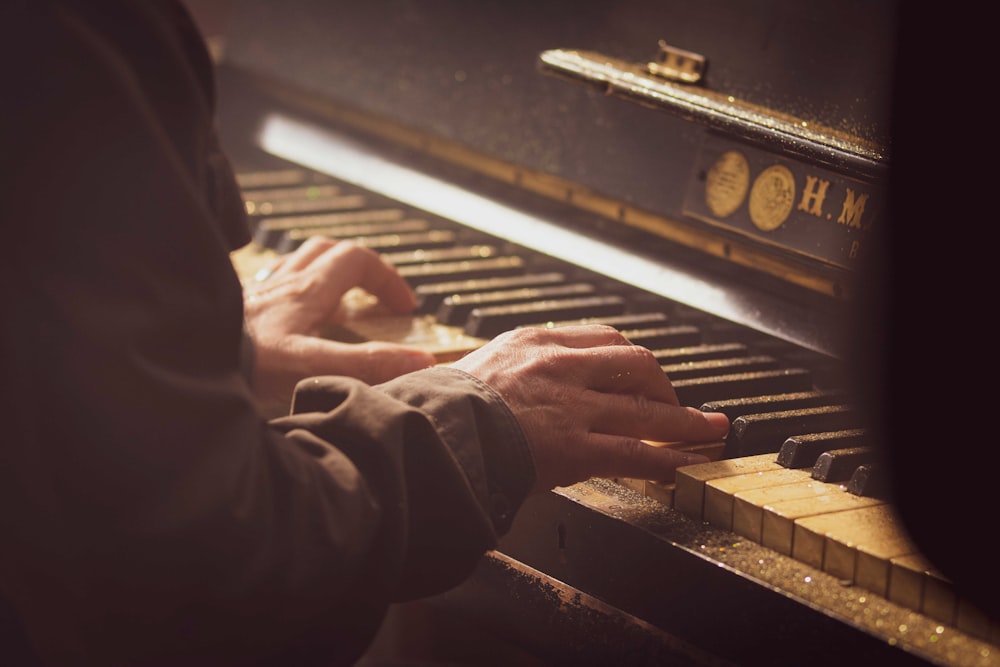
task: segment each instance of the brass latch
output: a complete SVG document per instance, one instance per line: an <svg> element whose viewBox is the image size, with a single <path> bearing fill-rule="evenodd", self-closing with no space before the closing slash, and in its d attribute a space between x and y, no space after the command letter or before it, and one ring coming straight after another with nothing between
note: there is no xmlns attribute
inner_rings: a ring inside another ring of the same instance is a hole
<svg viewBox="0 0 1000 667"><path fill-rule="evenodd" d="M705 59L702 55L670 46L664 40L659 40L658 44L659 48L658 61L649 62L647 66L649 73L670 80L693 84L700 82L704 73L706 65Z"/></svg>

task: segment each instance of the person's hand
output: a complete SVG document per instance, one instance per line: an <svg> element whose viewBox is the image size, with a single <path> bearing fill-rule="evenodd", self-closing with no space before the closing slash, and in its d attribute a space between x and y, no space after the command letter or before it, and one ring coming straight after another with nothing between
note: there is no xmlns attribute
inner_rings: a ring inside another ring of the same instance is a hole
<svg viewBox="0 0 1000 667"><path fill-rule="evenodd" d="M537 476L535 493L596 477L626 477L672 481L676 467L708 461L703 455L678 451L668 446L652 446L643 439L662 443L714 441L726 437L730 421L721 413L705 413L693 407L680 407L674 388L649 350L631 343L612 327L595 325L554 328L528 328L509 331L451 365L477 377L498 392L511 409L525 433L535 461Z"/></svg>
<svg viewBox="0 0 1000 667"><path fill-rule="evenodd" d="M350 376L375 384L433 365L436 360L429 352L406 346L383 342L344 343L323 338L320 333L334 322L343 295L358 286L376 297L381 305L394 314L410 313L415 304L413 293L398 272L375 252L352 243L315 237L309 239L294 252L279 258L270 266L270 275L266 280L244 284L245 317L255 348L253 388L260 400L287 402L297 381L307 376L326 375Z"/></svg>

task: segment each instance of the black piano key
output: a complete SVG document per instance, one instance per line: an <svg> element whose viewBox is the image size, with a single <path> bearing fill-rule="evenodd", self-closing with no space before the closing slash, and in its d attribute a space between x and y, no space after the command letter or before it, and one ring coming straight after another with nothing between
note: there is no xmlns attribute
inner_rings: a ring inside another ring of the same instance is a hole
<svg viewBox="0 0 1000 667"><path fill-rule="evenodd" d="M380 234L369 236L359 236L352 239L355 243L381 253L385 253L423 249L442 248L454 246L458 235L452 230L432 230L424 232L418 232L387 234Z"/></svg>
<svg viewBox="0 0 1000 667"><path fill-rule="evenodd" d="M511 290L481 292L448 296L442 302L436 313L436 320L443 324L463 327L472 311L477 308L492 306L510 305L564 298L591 295L595 294L595 286L585 283L572 283L559 285L536 287L527 287Z"/></svg>
<svg viewBox="0 0 1000 667"><path fill-rule="evenodd" d="M626 298L630 311L634 312L651 311L656 311L665 313L672 319L676 319L672 314L676 308L676 304L668 298L639 289L639 292L630 292L621 294ZM690 322L683 322L686 324L693 324Z"/></svg>
<svg viewBox="0 0 1000 667"><path fill-rule="evenodd" d="M448 280L462 280L514 275L524 273L524 260L518 256L502 256L493 258L460 261L416 264L399 267L398 271L406 280L412 288L427 283L442 282Z"/></svg>
<svg viewBox="0 0 1000 667"><path fill-rule="evenodd" d="M812 390L799 392L742 396L734 398L718 400L713 400L701 405L700 409L704 411L724 413L732 421L746 414L778 412L788 410L801 409L826 405L839 405L845 402L846 396L845 392L830 390Z"/></svg>
<svg viewBox="0 0 1000 667"><path fill-rule="evenodd" d="M744 356L727 359L712 359L678 364L662 365L661 367L671 381L696 378L771 370L778 369L778 361L768 356Z"/></svg>
<svg viewBox="0 0 1000 667"><path fill-rule="evenodd" d="M846 486L846 491L854 495L884 499L889 499L890 491L888 473L885 467L876 462L870 462L859 465L852 475Z"/></svg>
<svg viewBox="0 0 1000 667"><path fill-rule="evenodd" d="M734 420L727 440L725 454L726 458L740 457L779 451L783 443L791 436L808 433L841 430L857 427L859 418L856 411L849 405L834 405L766 413L746 414Z"/></svg>
<svg viewBox="0 0 1000 667"><path fill-rule="evenodd" d="M814 465L811 474L812 478L822 482L833 483L847 482L860 465L873 462L876 455L874 448L870 447L852 447L827 451L821 454Z"/></svg>
<svg viewBox="0 0 1000 667"><path fill-rule="evenodd" d="M566 282L566 274L559 272L548 272L546 273L528 273L517 275L478 279L453 280L441 282L426 283L416 286L414 290L417 301L416 311L420 314L434 314L445 298L452 295L511 289L522 287L554 285Z"/></svg>
<svg viewBox="0 0 1000 667"><path fill-rule="evenodd" d="M520 325L543 320L548 316L555 320L616 315L625 312L625 301L620 296L592 296L578 298L554 300L505 306L486 307L474 309L470 314L465 329L467 335L485 338L490 338Z"/></svg>
<svg viewBox="0 0 1000 667"><path fill-rule="evenodd" d="M386 222L395 222L404 219L404 210L397 208L362 210L299 216L272 217L262 218L255 223L254 241L260 246L274 248L284 235L292 230L316 229L344 224L352 224Z"/></svg>
<svg viewBox="0 0 1000 667"><path fill-rule="evenodd" d="M700 325L706 342L743 342L753 349L757 349L764 353L768 353L776 357L774 346L791 347L791 345L766 334L733 322L714 317Z"/></svg>
<svg viewBox="0 0 1000 667"><path fill-rule="evenodd" d="M732 358L746 355L748 348L742 343L728 343L726 344L706 344L658 349L652 349L653 355L661 365L679 364L713 359Z"/></svg>
<svg viewBox="0 0 1000 667"><path fill-rule="evenodd" d="M850 379L844 375L844 364L839 360L817 352L796 346L792 346L782 352L781 357L790 365L795 365L810 368L813 372L817 385L821 387L844 387Z"/></svg>
<svg viewBox="0 0 1000 667"><path fill-rule="evenodd" d="M235 176L238 187L245 190L250 190L260 188L279 188L314 183L322 183L331 182L332 178L320 172L294 167L288 168L254 170L246 171L240 170Z"/></svg>
<svg viewBox="0 0 1000 667"><path fill-rule="evenodd" d="M822 453L829 450L860 446L866 446L869 440L867 433L864 429L846 429L848 430L820 432L791 436L781 446L776 461L780 465L787 468L811 468Z"/></svg>
<svg viewBox="0 0 1000 667"><path fill-rule="evenodd" d="M701 342L701 334L698 328L688 325L673 325L661 327L621 329L621 334L632 343L651 349L692 346Z"/></svg>
<svg viewBox="0 0 1000 667"><path fill-rule="evenodd" d="M341 186L329 183L325 184L300 185L287 187L252 189L244 189L241 193L248 215L270 215L274 209L267 204L278 201L323 199L341 195Z"/></svg>
<svg viewBox="0 0 1000 667"><path fill-rule="evenodd" d="M490 258L500 256L500 251L495 245L477 245L468 246L456 246L444 248L422 248L413 250L387 253L383 254L383 260L397 267L428 262L448 262Z"/></svg>
<svg viewBox="0 0 1000 667"><path fill-rule="evenodd" d="M620 331L642 327L662 325L669 321L668 316L662 312L628 312L617 315L598 317L588 317L557 321L535 322L518 326L523 327L537 327L556 328L564 326L574 326L592 324L600 324L614 327Z"/></svg>
<svg viewBox="0 0 1000 667"><path fill-rule="evenodd" d="M308 239L312 237L321 237L340 240L389 234L400 233L425 232L432 228L429 221L422 219L403 219L405 220L382 222L375 221L289 229L284 232L273 246L276 251L283 254L293 251L299 247Z"/></svg>
<svg viewBox="0 0 1000 667"><path fill-rule="evenodd" d="M365 196L357 194L336 194L336 195L314 198L280 199L255 203L251 202L245 202L248 214L261 216L268 215L280 216L299 215L362 208L369 205Z"/></svg>
<svg viewBox="0 0 1000 667"><path fill-rule="evenodd" d="M808 391L812 389L812 375L807 369L792 368L784 369L674 381L673 385L681 405L692 406L700 406L715 400L731 399L745 396Z"/></svg>
<svg viewBox="0 0 1000 667"><path fill-rule="evenodd" d="M341 194L317 199L298 199L280 200L262 203L258 209L258 214L271 216L292 217L303 216L309 214L317 214L362 209L370 205L368 199L362 194Z"/></svg>

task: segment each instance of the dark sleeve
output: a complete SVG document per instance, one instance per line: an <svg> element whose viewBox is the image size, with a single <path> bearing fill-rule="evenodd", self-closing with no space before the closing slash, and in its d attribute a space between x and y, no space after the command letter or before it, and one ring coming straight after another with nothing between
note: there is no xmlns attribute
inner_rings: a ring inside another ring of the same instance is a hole
<svg viewBox="0 0 1000 667"><path fill-rule="evenodd" d="M232 184L216 144L204 54L192 50L188 21L174 4L158 2L12 2L0 14L6 27L17 26L21 40L0 45L0 84L6 92L0 137L3 184L0 213L7 246L0 270L4 436L0 441L0 591L39 655L54 664L301 664L350 662L365 648L390 601L439 590L459 581L505 528L532 481L533 471L520 428L493 392L459 371L434 368L375 388L342 378L324 378L300 389L294 415L269 425L258 415L241 365L242 296L227 253L246 239L232 198L223 194Z"/></svg>
<svg viewBox="0 0 1000 667"><path fill-rule="evenodd" d="M378 387L379 392L391 398L379 399L361 382L335 377L312 378L301 382L296 391L291 416L274 421L274 425L292 435L304 432L335 443L350 457L380 500L390 499L404 509L409 537L402 547L403 568L395 594L397 600L424 595L450 587L462 581L483 551L496 545L496 535L506 532L535 479L530 452L517 421L493 389L458 369L440 367L406 375Z"/></svg>

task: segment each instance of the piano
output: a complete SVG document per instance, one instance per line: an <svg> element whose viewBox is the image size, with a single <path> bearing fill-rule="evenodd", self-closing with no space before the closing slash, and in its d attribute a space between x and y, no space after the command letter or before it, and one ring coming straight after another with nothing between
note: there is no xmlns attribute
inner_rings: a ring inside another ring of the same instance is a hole
<svg viewBox="0 0 1000 667"><path fill-rule="evenodd" d="M621 2L400 0L356 4L247 0L227 6L221 30L209 34L217 61L221 131L240 178L255 240L232 256L243 279L313 234L352 239L382 251L411 282L421 302L414 316L389 317L362 292L349 294L341 321L327 335L345 340L383 339L425 346L447 364L509 327L605 321L656 353L685 405L728 411L734 426L726 441L701 448L713 462L681 469L676 480L596 479L529 499L509 533L463 586L431 599L399 607L380 640L416 655L473 664L781 665L828 664L1000 665L996 577L983 575L975 545L942 545L935 532L945 524L965 529L968 517L922 523L912 514L914 462L902 463L903 434L885 397L890 381L877 356L889 352L885 265L888 230L900 223L893 152L900 105L901 8L894 2L761 0L625 0ZM190 1L197 17L211 19L220 3ZM923 487L934 502L951 511L953 502ZM930 445L914 444L913 452L926 458Z"/></svg>

